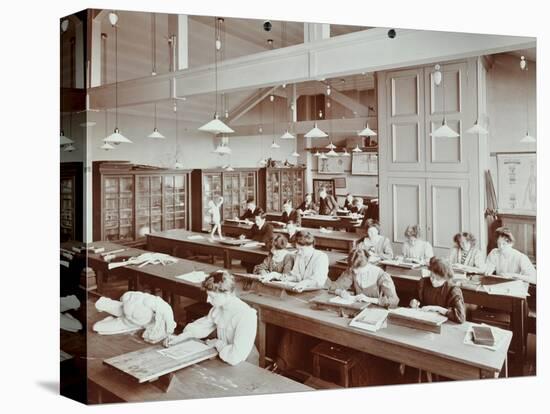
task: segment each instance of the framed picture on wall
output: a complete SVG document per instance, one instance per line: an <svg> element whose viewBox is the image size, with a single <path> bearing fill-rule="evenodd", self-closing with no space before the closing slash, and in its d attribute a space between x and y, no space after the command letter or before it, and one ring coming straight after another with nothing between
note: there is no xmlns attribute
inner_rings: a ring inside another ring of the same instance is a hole
<svg viewBox="0 0 550 414"><path fill-rule="evenodd" d="M325 159L318 158L318 174L344 174L346 170L346 161L341 157L329 157ZM349 170L349 160L348 162L348 172Z"/></svg>
<svg viewBox="0 0 550 414"><path fill-rule="evenodd" d="M352 153L351 172L352 175L378 175L378 154L375 152L363 152L359 153Z"/></svg>
<svg viewBox="0 0 550 414"><path fill-rule="evenodd" d="M536 215L536 153L497 153L498 187L497 197L498 201L498 212L503 213L525 215Z"/></svg>

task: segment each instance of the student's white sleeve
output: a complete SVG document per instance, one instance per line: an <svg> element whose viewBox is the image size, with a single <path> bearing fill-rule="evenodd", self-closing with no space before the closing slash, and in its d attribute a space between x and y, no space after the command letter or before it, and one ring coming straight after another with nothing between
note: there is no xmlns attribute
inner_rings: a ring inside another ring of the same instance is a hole
<svg viewBox="0 0 550 414"><path fill-rule="evenodd" d="M207 315L193 322L186 325L183 331L185 333L191 337L200 339L206 337L212 333L216 328L216 326L211 316L212 309Z"/></svg>
<svg viewBox="0 0 550 414"><path fill-rule="evenodd" d="M324 287L325 284L328 277L329 261L328 257L325 253L321 253L315 261L315 265L313 266L312 271L311 283L312 287Z"/></svg>
<svg viewBox="0 0 550 414"><path fill-rule="evenodd" d="M479 250L477 250L475 254L474 261L474 266L480 270L480 272L485 272L486 266L486 261L484 260L483 253Z"/></svg>
<svg viewBox="0 0 550 414"><path fill-rule="evenodd" d="M425 259L427 260L431 259L434 255L433 249L430 243L428 242L426 242L425 249Z"/></svg>
<svg viewBox="0 0 550 414"><path fill-rule="evenodd" d="M233 343L226 346L219 352L219 355L222 360L231 365L235 365L247 359L254 345L257 328L257 319L256 312L251 309L246 312L239 318L234 335Z"/></svg>
<svg viewBox="0 0 550 414"><path fill-rule="evenodd" d="M521 275L528 277L526 278L529 283L536 284L536 270L528 257L524 254L523 253L520 259L520 271Z"/></svg>
<svg viewBox="0 0 550 414"><path fill-rule="evenodd" d="M491 275L489 274L493 274L496 269L496 249L493 249L489 254L487 257L485 267L485 273Z"/></svg>

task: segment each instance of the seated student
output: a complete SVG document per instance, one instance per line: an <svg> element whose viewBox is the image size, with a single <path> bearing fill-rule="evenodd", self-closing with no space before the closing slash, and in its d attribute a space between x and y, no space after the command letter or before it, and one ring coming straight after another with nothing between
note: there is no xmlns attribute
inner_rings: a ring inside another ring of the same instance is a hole
<svg viewBox="0 0 550 414"><path fill-rule="evenodd" d="M262 281L268 281L274 279L279 279L284 278L284 275L290 274L294 264L294 255L287 250L288 242L286 237L282 234L275 234L269 244L270 246L270 253L264 261L254 267L253 273L260 275Z"/></svg>
<svg viewBox="0 0 550 414"><path fill-rule="evenodd" d="M334 197L328 193L325 187L321 187L319 191L319 215L336 215L337 209L338 209L338 205Z"/></svg>
<svg viewBox="0 0 550 414"><path fill-rule="evenodd" d="M256 215L254 217L254 224L250 231L250 239L260 242L265 243L266 247L273 237L273 226L266 221L266 213L264 213L262 209L257 209Z"/></svg>
<svg viewBox="0 0 550 414"><path fill-rule="evenodd" d="M403 244L402 253L405 259L411 259L420 263L427 263L434 255L432 247L429 242L419 239L420 235L420 227L417 225L408 225L404 233L406 240Z"/></svg>
<svg viewBox="0 0 550 414"><path fill-rule="evenodd" d="M366 215L368 207L364 205L364 200L362 197L358 197L354 199L353 204L350 211L353 213L358 214L364 216Z"/></svg>
<svg viewBox="0 0 550 414"><path fill-rule="evenodd" d="M246 207L247 207L245 211L239 218L241 220L246 220L253 221L255 216L255 214L256 216L261 209L261 208L257 207L255 201L253 197L249 197L246 202Z"/></svg>
<svg viewBox="0 0 550 414"><path fill-rule="evenodd" d="M297 253L295 259L294 265L290 274L282 280L298 282L294 290L301 291L305 288L314 287L322 288L325 284L328 277L329 261L327 254L323 252L319 251L314 248L314 237L310 232L301 230L296 233L296 243Z"/></svg>
<svg viewBox="0 0 550 414"><path fill-rule="evenodd" d="M386 237L380 235L380 226L378 222L369 218L366 223L367 227L367 236L361 239L357 247L367 251L372 259L393 259L393 252L390 240Z"/></svg>
<svg viewBox="0 0 550 414"><path fill-rule="evenodd" d="M390 275L379 267L369 262L369 253L361 248L355 248L348 256L348 268L339 277L336 281L328 281L328 286L329 292L333 292L338 295L344 297L349 295L348 291L352 286L356 295L362 294L368 297L379 299L379 306L397 307L399 301L393 281Z"/></svg>
<svg viewBox="0 0 550 414"><path fill-rule="evenodd" d="M292 200L288 199L285 199L283 205L283 212L281 217L281 221L286 224L290 221L293 221L298 227L301 226L301 214L295 209L293 209L292 204Z"/></svg>
<svg viewBox="0 0 550 414"><path fill-rule="evenodd" d="M349 192L346 196L344 204L342 208L344 210L351 211L353 205L354 199L353 195L350 193Z"/></svg>
<svg viewBox="0 0 550 414"><path fill-rule="evenodd" d="M286 227L287 235L289 243L293 246L295 246L296 240L296 235L298 231L298 229L296 225L293 221L289 221Z"/></svg>
<svg viewBox="0 0 550 414"><path fill-rule="evenodd" d="M301 213L299 214L304 214L309 213L316 214L318 210L318 206L316 204L313 200L313 197L311 193L307 193L306 192L304 201L301 203L297 210Z"/></svg>
<svg viewBox="0 0 550 414"><path fill-rule="evenodd" d="M418 285L417 299L412 299L410 305L413 309L421 307L422 310L436 312L448 317L449 320L460 323L464 322L466 317L466 313L464 301L461 289L452 283L453 271L450 265L446 259L436 257L432 257L429 262L429 269L431 273L429 278L425 277L421 278Z"/></svg>
<svg viewBox="0 0 550 414"><path fill-rule="evenodd" d="M231 365L235 365L245 360L252 363L258 364L258 353L254 345L257 329L257 318L256 311L234 294L235 286L233 276L224 270L211 273L203 284L207 294L207 301L212 307L208 315L186 325L181 334L168 336L163 345L168 347L192 338L202 339L208 337L215 329L217 333L217 338L207 340L207 344L213 346L218 350L220 359Z"/></svg>
<svg viewBox="0 0 550 414"><path fill-rule="evenodd" d="M490 252L487 258L486 265L486 274L490 275L494 273L498 275L511 277L516 279L520 279L528 282L534 284L536 283L536 271L528 256L513 248L515 239L510 229L503 227L496 228L497 247Z"/></svg>
<svg viewBox="0 0 550 414"><path fill-rule="evenodd" d="M476 238L472 233L466 232L458 233L453 237L454 246L450 252L449 260L451 264L458 264L478 268L480 272L483 272L485 268L485 264L483 256L480 250L476 245Z"/></svg>

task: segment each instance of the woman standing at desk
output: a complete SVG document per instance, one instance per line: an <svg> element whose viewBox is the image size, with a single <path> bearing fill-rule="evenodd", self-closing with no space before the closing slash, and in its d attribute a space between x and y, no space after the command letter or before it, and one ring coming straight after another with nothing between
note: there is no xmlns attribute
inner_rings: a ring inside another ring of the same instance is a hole
<svg viewBox="0 0 550 414"><path fill-rule="evenodd" d="M458 233L453 237L454 246L450 252L449 260L451 264L457 264L477 268L481 274L485 268L484 258L480 250L476 245L476 238L472 233L466 232Z"/></svg>
<svg viewBox="0 0 550 414"><path fill-rule="evenodd" d="M413 260L422 264L427 262L434 256L433 249L430 243L419 238L421 233L418 225L408 225L404 233L406 240L403 244L403 248L402 252L405 259Z"/></svg>
<svg viewBox="0 0 550 414"><path fill-rule="evenodd" d="M348 269L344 271L336 281L329 281L328 286L329 292L333 292L342 297L350 296L348 290L352 287L357 295L363 294L368 297L379 299L379 306L397 307L399 301L393 281L390 275L379 267L369 262L369 253L360 248L356 248L348 255Z"/></svg>
<svg viewBox="0 0 550 414"><path fill-rule="evenodd" d="M318 208L314 201L311 193L307 193L303 202L298 207L298 211L302 214L310 213L313 214L317 213Z"/></svg>
<svg viewBox="0 0 550 414"><path fill-rule="evenodd" d="M536 285L536 271L533 265L527 256L512 247L515 240L511 230L505 227L500 227L496 229L497 247L491 251L487 258L486 267L486 274L491 274L496 273L497 275L508 276L517 279L523 280Z"/></svg>
<svg viewBox="0 0 550 414"><path fill-rule="evenodd" d="M217 271L210 274L203 284L207 294L207 301L212 307L208 315L186 325L181 335L170 335L163 344L168 347L192 338L202 339L208 337L215 329L217 332L217 339L210 339L205 342L218 350L220 359L231 365L235 365L245 360L258 365L258 352L254 345L257 328L257 315L255 310L236 296L233 276L226 271Z"/></svg>
<svg viewBox="0 0 550 414"><path fill-rule="evenodd" d="M380 226L378 222L369 218L366 223L367 227L367 236L362 239L356 247L366 251L373 260L378 259L393 259L393 252L390 240L386 237L380 235Z"/></svg>

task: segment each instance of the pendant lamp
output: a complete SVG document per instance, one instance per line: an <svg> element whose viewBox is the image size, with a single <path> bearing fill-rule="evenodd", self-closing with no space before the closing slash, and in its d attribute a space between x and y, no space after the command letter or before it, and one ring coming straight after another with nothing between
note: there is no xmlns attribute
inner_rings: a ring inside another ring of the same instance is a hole
<svg viewBox="0 0 550 414"><path fill-rule="evenodd" d="M313 155L316 157L320 157L321 155L321 153L317 150L315 154Z"/></svg>
<svg viewBox="0 0 550 414"><path fill-rule="evenodd" d="M213 135L234 133L234 130L229 127L219 119L218 110L218 53L222 46L220 37L221 24L225 21L221 18L215 18L215 37L214 52L215 86L215 110L213 119L197 129L199 129L199 131L212 133Z"/></svg>
<svg viewBox="0 0 550 414"><path fill-rule="evenodd" d="M107 151L115 149L115 147L109 143L107 142L106 142L100 146L100 149Z"/></svg>
<svg viewBox="0 0 550 414"><path fill-rule="evenodd" d="M63 148L63 151L68 152L72 152L76 150L76 147L71 143L67 145Z"/></svg>
<svg viewBox="0 0 550 414"><path fill-rule="evenodd" d="M158 130L157 125L157 105L155 102L154 107L154 128L152 133L148 135L148 138L155 139L165 139L165 135L164 137Z"/></svg>
<svg viewBox="0 0 550 414"><path fill-rule="evenodd" d="M466 129L466 133L473 134L479 134L477 135L484 134L488 134L488 130L485 128L476 120L476 121L472 127L467 130Z"/></svg>
<svg viewBox="0 0 550 414"><path fill-rule="evenodd" d="M63 130L61 130L60 135L60 144L61 146L73 144L74 142L73 140L66 136L64 134Z"/></svg>
<svg viewBox="0 0 550 414"><path fill-rule="evenodd" d="M335 149L331 149L326 155L330 157L338 157L339 155L338 153L333 150Z"/></svg>
<svg viewBox="0 0 550 414"><path fill-rule="evenodd" d="M362 151L359 147L357 143L356 146L356 147L352 149L352 152L359 153L363 152Z"/></svg>
<svg viewBox="0 0 550 414"><path fill-rule="evenodd" d="M127 143L132 143L132 141L121 134L118 125L118 28L117 24L118 20L118 15L113 12L109 14L109 19L114 29L115 33L115 127L114 132L102 140L106 143L114 144Z"/></svg>
<svg viewBox="0 0 550 414"><path fill-rule="evenodd" d="M291 155L292 157L296 157L296 158L300 157L300 154L296 151L294 151Z"/></svg>
<svg viewBox="0 0 550 414"><path fill-rule="evenodd" d="M526 81L525 92L526 114L526 135L519 141L522 143L536 143L536 138L530 135L529 128L529 113L528 90L528 83L527 70L528 72L527 62L524 56L521 56L520 63L520 68L525 74Z"/></svg>
<svg viewBox="0 0 550 414"><path fill-rule="evenodd" d="M315 121L313 126L314 127L303 136L306 138L325 138L329 136L323 131L319 128L318 128L316 120ZM314 110L315 118L317 118L316 100L316 95L314 95Z"/></svg>
<svg viewBox="0 0 550 414"><path fill-rule="evenodd" d="M445 92L445 84L444 77L440 70L440 65L436 65L435 68L434 75L433 73L434 85L437 87L441 86L443 94L443 118L442 125L429 134L431 136L437 138L455 138L461 136L447 125L446 115L445 117L446 112L445 105L446 107ZM438 72L441 75L437 75Z"/></svg>
<svg viewBox="0 0 550 414"><path fill-rule="evenodd" d="M351 155L347 150L347 148L344 148L344 153L343 151L342 156L346 157L350 157Z"/></svg>
<svg viewBox="0 0 550 414"><path fill-rule="evenodd" d="M320 153L319 159L328 159L327 154L326 156L323 152L321 155Z"/></svg>
<svg viewBox="0 0 550 414"><path fill-rule="evenodd" d="M357 134L360 136L365 137L377 136L377 133L371 129L370 130L369 125L367 121L365 127L365 128ZM367 116L368 118L368 115Z"/></svg>

